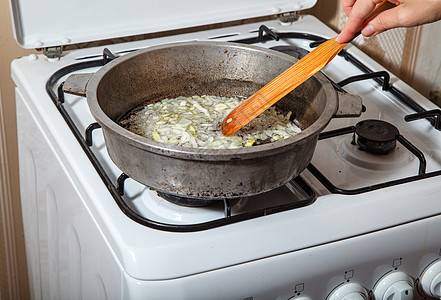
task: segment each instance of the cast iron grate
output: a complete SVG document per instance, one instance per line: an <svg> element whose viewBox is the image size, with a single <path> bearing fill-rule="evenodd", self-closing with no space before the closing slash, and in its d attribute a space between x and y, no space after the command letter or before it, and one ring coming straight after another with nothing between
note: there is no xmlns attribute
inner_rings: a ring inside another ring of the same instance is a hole
<svg viewBox="0 0 441 300"><path fill-rule="evenodd" d="M302 189L306 195L305 199L296 202L237 215L231 215L231 208L228 199L224 199L225 216L219 219L197 224L183 225L167 224L147 219L140 215L129 207L123 198L124 192L124 181L129 177L123 174L119 177L116 184L112 181L91 149L93 142L92 131L100 127L98 123L92 123L86 130L84 137L64 107L63 83L56 85L62 77L79 70L102 66L117 57L105 48L101 59L84 61L61 68L50 77L46 84L46 91L69 127L114 199L124 214L134 221L154 229L176 232L190 232L210 229L263 216L310 205L315 201L316 195L314 191L300 176L293 179L293 183ZM359 80L372 79L381 84L384 90L391 93L404 104L413 109L416 113L405 117L407 121L425 118L439 131L441 114L440 110L427 111L405 94L390 85L388 73L384 71L380 72L373 72L367 67L350 54L343 50L339 54L358 68L363 74L349 78L337 84L331 80L330 81L336 90L343 92L342 86ZM419 175L353 190L345 190L335 186L311 163L307 168L331 193L344 194L356 194L435 176L441 175L441 170L425 174L425 163L424 156L413 145L400 135L397 140L416 155L420 161ZM275 33L263 24L257 31L257 38L242 39L233 41L238 43L253 44L273 39L277 41L281 39L305 39L311 41L310 46L314 47L326 40L322 37L306 33L291 32ZM322 133L319 139L325 139L333 136L352 133L355 127L350 127ZM301 50L295 52L298 58L304 56L307 52ZM276 46L274 50L285 51L289 50Z"/></svg>

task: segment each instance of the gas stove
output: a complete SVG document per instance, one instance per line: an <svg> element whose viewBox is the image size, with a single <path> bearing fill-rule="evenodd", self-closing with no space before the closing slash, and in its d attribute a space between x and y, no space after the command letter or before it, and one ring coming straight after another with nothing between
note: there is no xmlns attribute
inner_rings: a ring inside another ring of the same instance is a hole
<svg viewBox="0 0 441 300"><path fill-rule="evenodd" d="M429 295L436 296L441 271L440 248L441 150L440 109L353 46L349 46L322 71L338 92L361 95L365 109L361 117L340 119L334 118L321 134L311 163L301 175L278 189L255 196L223 200L204 205L183 199L171 199L129 178L109 158L101 131L89 111L85 98L62 93L62 83L72 73L93 72L117 56L151 46L180 41L227 41L257 45L301 57L325 39L335 36L334 32L312 16L303 16L289 25L270 21L78 50L67 52L59 59L48 59L41 55L32 55L15 60L12 65L12 75L16 85L19 139L22 206L32 294L34 298L61 297L152 299L340 299L350 295L358 299L387 299L391 295L401 295L401 299L423 299Z"/></svg>

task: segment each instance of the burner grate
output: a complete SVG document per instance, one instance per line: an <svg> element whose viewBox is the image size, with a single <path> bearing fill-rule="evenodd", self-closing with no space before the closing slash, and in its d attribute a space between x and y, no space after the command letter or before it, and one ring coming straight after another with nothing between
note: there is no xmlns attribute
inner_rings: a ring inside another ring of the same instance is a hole
<svg viewBox="0 0 441 300"><path fill-rule="evenodd" d="M299 201L295 201L291 203L264 208L249 212L232 215L232 210L230 202L230 199L214 200L217 202L222 202L224 207L224 217L210 221L196 224L190 224L180 225L157 222L157 221L143 217L128 206L122 197L124 194L124 182L130 177L123 173L118 177L118 184L116 190L117 194L112 193L112 195L121 209L129 218L138 223L152 228L166 231L179 232L191 232L205 230L214 228L256 218L273 214L298 208L307 206L313 203L316 199L316 195L313 189L300 177L294 179L288 184L305 194L305 198Z"/></svg>
<svg viewBox="0 0 441 300"><path fill-rule="evenodd" d="M311 163L307 168L331 193L339 194L352 195L364 193L380 189L427 178L441 175L441 170L428 173L426 173L426 160L423 153L402 135L398 133L395 140L399 142L417 158L419 162L418 174L414 176L404 178L380 183L375 185L371 185L355 189L344 189L336 186L321 172ZM355 140L355 135L356 127L353 126L330 131L321 133L318 140L322 140L348 134L353 134L353 140Z"/></svg>
<svg viewBox="0 0 441 300"><path fill-rule="evenodd" d="M167 231L178 232L188 232L204 230L276 213L310 205L315 201L316 196L314 191L300 176L292 180L292 183L306 194L305 199L293 203L276 206L238 215L231 215L231 208L228 199L224 199L225 216L223 218L203 223L187 225L166 224L147 219L140 215L129 207L123 198L124 192L124 181L129 177L123 173L119 178L116 186L112 181L95 155L90 148L93 143L92 131L101 127L96 123L92 123L86 130L84 138L64 107L64 95L62 89L62 83L56 88L57 83L64 76L79 70L102 66L117 57L105 48L102 59L85 61L64 67L54 73L46 83L46 91L71 130L121 210L134 221L151 228ZM385 72L373 72L350 54L343 50L339 55L343 57L361 70L364 74L346 79L338 84L330 80L336 90L343 92L342 86L351 82L372 78L382 85L383 89L391 93L404 104L413 109L416 114L406 116L406 121L424 118L439 130L441 115L438 110L434 112L425 110L412 99L389 84L389 74ZM335 186L311 163L307 168L331 193L344 194L358 194L422 179L441 175L441 170L428 173L425 172L426 166L424 155L402 136L398 135L397 140L416 156L420 162L418 175L353 190L346 190ZM313 41L309 46L314 47L324 41L322 37L305 33L290 32L278 33L273 32L265 26L259 27L258 38L235 40L235 42L247 44L254 44L272 39L276 40L283 39L305 39ZM355 133L355 126L322 133L319 138L321 140L339 135Z"/></svg>

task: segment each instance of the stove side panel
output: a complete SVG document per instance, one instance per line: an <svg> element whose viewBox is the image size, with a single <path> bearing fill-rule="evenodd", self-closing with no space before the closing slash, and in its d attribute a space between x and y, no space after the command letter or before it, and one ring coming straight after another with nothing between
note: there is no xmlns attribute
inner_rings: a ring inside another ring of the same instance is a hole
<svg viewBox="0 0 441 300"><path fill-rule="evenodd" d="M19 154L20 187L30 290L33 299L119 299L121 295L121 282L122 274L119 266L96 224L89 212L59 157L47 138L43 130L19 91L16 89Z"/></svg>

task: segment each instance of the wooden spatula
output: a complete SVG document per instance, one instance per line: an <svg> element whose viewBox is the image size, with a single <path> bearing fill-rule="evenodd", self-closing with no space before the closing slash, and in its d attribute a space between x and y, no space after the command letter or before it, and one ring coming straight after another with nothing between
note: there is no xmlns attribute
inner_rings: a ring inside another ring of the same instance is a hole
<svg viewBox="0 0 441 300"><path fill-rule="evenodd" d="M341 44L335 41L336 37L326 41L305 56L250 97L248 98L232 111L228 115L224 120L222 124L222 133L227 136L234 133L286 95L309 78L315 74L328 64L348 43ZM395 6L395 5L387 1L382 1L366 19L368 21L377 14L385 10Z"/></svg>

